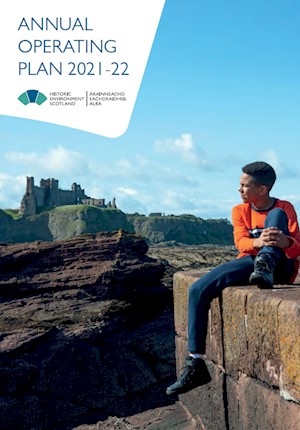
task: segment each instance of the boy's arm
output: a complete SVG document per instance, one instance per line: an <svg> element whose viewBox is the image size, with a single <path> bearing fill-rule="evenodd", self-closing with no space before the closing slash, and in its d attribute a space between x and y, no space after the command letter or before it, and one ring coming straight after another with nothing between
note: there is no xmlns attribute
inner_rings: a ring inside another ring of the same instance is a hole
<svg viewBox="0 0 300 430"><path fill-rule="evenodd" d="M283 250L288 258L297 258L300 254L300 237L299 226L297 218L297 215L294 208L291 204L287 204L287 205L284 209L288 217L288 225L289 233L288 237L290 240L291 245Z"/></svg>
<svg viewBox="0 0 300 430"><path fill-rule="evenodd" d="M245 221L240 210L238 206L235 206L232 211L232 218L234 230L234 242L237 249L241 252L256 255L258 251L259 247L255 248L254 246L256 239L251 238L247 227L246 226ZM300 238L299 225L297 219L297 215L293 206L290 203L286 202L282 208L286 213L288 217L288 223L289 235L287 236L289 240L289 246L283 249L285 253L288 258L296 258L300 256Z"/></svg>
<svg viewBox="0 0 300 430"><path fill-rule="evenodd" d="M253 243L255 239L254 238L250 238L250 234L238 206L235 206L232 211L232 219L234 231L233 230L234 237L234 241L235 245L239 252L244 253L255 255L257 254L257 249L254 248Z"/></svg>

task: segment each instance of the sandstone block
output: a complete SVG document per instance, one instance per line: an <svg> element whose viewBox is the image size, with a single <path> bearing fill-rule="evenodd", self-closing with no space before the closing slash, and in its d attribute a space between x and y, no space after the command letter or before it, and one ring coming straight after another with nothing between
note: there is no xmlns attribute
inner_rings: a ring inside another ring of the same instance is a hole
<svg viewBox="0 0 300 430"><path fill-rule="evenodd" d="M255 287L237 287L224 290L223 295L224 340L225 348L225 371L237 379L240 371L269 385L280 388L284 396L299 400L300 386L300 288L296 287L280 288L266 291L262 291Z"/></svg>
<svg viewBox="0 0 300 430"><path fill-rule="evenodd" d="M228 420L231 430L250 430L254 429L275 430L298 430L300 421L300 408L298 404L286 401L278 395L278 391L271 389L252 378L247 377L245 374L241 374L237 382L228 376L226 382L228 405Z"/></svg>
<svg viewBox="0 0 300 430"><path fill-rule="evenodd" d="M187 331L188 325L188 290L191 285L202 276L207 273L207 269L202 270L183 272L178 272L174 274L173 290L174 298L174 312L175 330L177 334L187 339L188 335ZM214 299L211 304L211 308L209 312L209 319L207 336L206 341L206 354L209 359L223 366L223 359L222 324L220 304L219 299Z"/></svg>
<svg viewBox="0 0 300 430"><path fill-rule="evenodd" d="M245 316L246 296L244 290L236 288L228 288L223 293L223 311L222 315L224 327L224 340L223 338L225 353L225 363L226 371L237 378L240 367L240 363L244 361L248 350L247 347L247 340L246 331L248 322Z"/></svg>
<svg viewBox="0 0 300 430"><path fill-rule="evenodd" d="M188 272L177 272L174 274L173 281L174 308L174 321L176 333L186 338L187 338L188 314L188 290L191 285L203 274L198 271L190 271Z"/></svg>
<svg viewBox="0 0 300 430"><path fill-rule="evenodd" d="M196 421L200 424L200 428L207 430L222 430L229 428L232 430L250 430L254 429L275 430L298 430L300 419L300 405L292 401L287 401L279 395L279 390L274 389L259 381L240 372L238 379L234 379L224 373L220 367L209 361L207 361L208 368L212 377L212 381L208 384L204 386L196 388L187 393L180 395L179 399ZM178 376L184 364L187 344L186 339L179 336L176 339L176 357L178 369L177 370Z"/></svg>
<svg viewBox="0 0 300 430"><path fill-rule="evenodd" d="M281 301L278 307L278 336L280 356L280 362L279 385L281 391L281 395L286 398L295 398L300 404L300 288L298 288L297 294L299 298L297 302L292 300Z"/></svg>
<svg viewBox="0 0 300 430"><path fill-rule="evenodd" d="M223 395L224 390L223 389L225 375L221 368L210 361L206 361L208 369L212 378L211 382L203 386L198 387L185 394L179 396L180 400L185 406L189 412L201 425L201 427L207 430L224 430L226 427L225 411ZM186 354L187 342L184 338L178 336L176 339L176 359L178 367L177 371L178 375L183 367L184 367Z"/></svg>

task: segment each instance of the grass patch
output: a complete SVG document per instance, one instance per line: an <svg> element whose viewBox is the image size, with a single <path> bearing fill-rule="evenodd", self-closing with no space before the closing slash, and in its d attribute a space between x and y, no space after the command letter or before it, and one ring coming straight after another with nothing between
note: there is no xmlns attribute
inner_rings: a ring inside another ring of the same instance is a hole
<svg viewBox="0 0 300 430"><path fill-rule="evenodd" d="M19 213L19 209L3 209L3 213L4 212L8 215L10 216L15 220L22 218L22 214Z"/></svg>

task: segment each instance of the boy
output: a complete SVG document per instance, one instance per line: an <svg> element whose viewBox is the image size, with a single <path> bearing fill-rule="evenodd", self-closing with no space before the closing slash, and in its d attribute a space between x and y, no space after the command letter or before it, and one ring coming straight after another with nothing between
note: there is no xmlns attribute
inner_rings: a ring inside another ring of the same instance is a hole
<svg viewBox="0 0 300 430"><path fill-rule="evenodd" d="M184 393L198 386L208 383L211 379L203 358L207 329L208 312L212 299L221 295L223 289L229 286L253 284L265 289L272 288L274 283L281 284L292 283L297 275L299 263L296 259L300 254L300 235L296 212L291 203L271 197L269 193L276 179L275 171L270 165L264 162L254 162L243 167L239 190L243 203L234 207L232 211L232 216L234 232L234 243L239 252L237 259L217 267L195 282L189 289L188 324L188 346L189 354L184 371L175 383L168 387L166 391L167 394L179 394Z"/></svg>

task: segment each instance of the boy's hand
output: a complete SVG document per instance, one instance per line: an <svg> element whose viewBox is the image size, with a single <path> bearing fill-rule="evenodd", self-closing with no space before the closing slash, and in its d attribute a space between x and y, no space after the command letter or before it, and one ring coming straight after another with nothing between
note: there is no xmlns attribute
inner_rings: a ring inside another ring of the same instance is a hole
<svg viewBox="0 0 300 430"><path fill-rule="evenodd" d="M259 238L255 239L254 240L253 244L254 248L259 248L259 249L264 246L276 246L280 248L287 248L291 245L291 241L288 236L287 236L280 230L276 227L271 227L263 230Z"/></svg>

